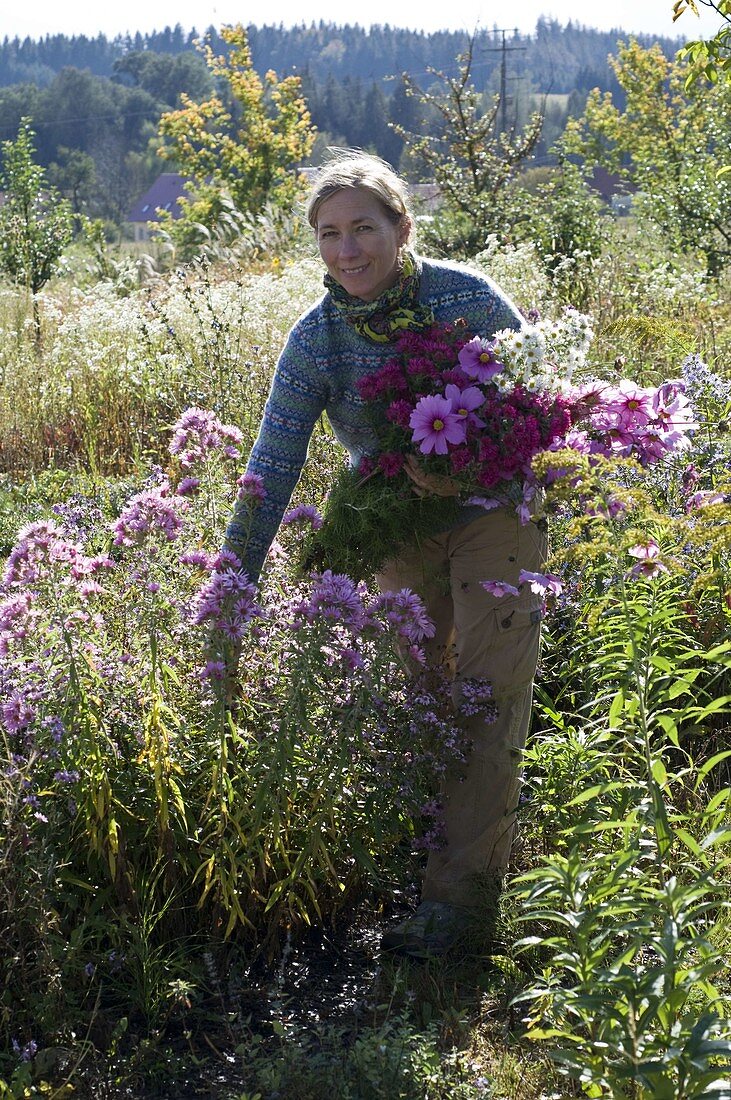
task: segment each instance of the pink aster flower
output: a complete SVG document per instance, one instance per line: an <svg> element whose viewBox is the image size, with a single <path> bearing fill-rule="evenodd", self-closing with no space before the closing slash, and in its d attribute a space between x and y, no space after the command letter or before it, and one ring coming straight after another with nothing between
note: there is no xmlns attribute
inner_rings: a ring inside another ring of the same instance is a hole
<svg viewBox="0 0 731 1100"><path fill-rule="evenodd" d="M489 581L481 581L480 584L488 593L496 598L502 598L507 595L514 596L519 596L519 589L514 586L502 581L495 580Z"/></svg>
<svg viewBox="0 0 731 1100"><path fill-rule="evenodd" d="M519 576L519 584L529 584L531 591L536 594L543 595L548 592L556 596L560 594L563 589L563 582L557 576L550 574L546 574L521 570Z"/></svg>
<svg viewBox="0 0 731 1100"><path fill-rule="evenodd" d="M391 478L397 476L402 470L404 463L404 456L397 452L383 452L378 459L378 465L385 478Z"/></svg>
<svg viewBox="0 0 731 1100"><path fill-rule="evenodd" d="M488 341L476 336L462 347L458 356L459 365L467 376L481 382L486 382L490 380L503 369L503 364L496 360L494 345Z"/></svg>
<svg viewBox="0 0 731 1100"><path fill-rule="evenodd" d="M412 442L420 442L420 451L425 454L432 452L443 455L447 453L449 444L460 444L466 440L466 426L463 418L454 412L450 401L444 397L433 395L421 398L410 417L409 425L413 429Z"/></svg>

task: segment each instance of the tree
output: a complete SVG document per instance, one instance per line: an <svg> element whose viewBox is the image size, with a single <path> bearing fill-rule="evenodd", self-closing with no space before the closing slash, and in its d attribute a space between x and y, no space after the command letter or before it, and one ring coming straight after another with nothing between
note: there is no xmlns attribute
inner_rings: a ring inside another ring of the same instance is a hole
<svg viewBox="0 0 731 1100"><path fill-rule="evenodd" d="M156 54L149 51L133 51L114 61L114 78L118 83L127 81L142 88L164 105L175 106L182 91L195 99L210 94L212 82L210 73L201 57L194 53L182 53L175 56L168 54Z"/></svg>
<svg viewBox="0 0 731 1100"><path fill-rule="evenodd" d="M721 76L731 81L731 0L676 0L673 6L673 21L677 20L688 10L698 15L698 4L716 11L724 21L715 35L710 40L700 40L689 42L680 52L680 58L686 58L693 63L689 70L687 84L689 86L702 75L712 83L716 83Z"/></svg>
<svg viewBox="0 0 731 1100"><path fill-rule="evenodd" d="M56 271L60 257L71 239L73 228L73 214L70 204L46 186L45 170L34 162L34 136L29 119L23 119L16 140L2 142L3 167L0 176L0 182L5 192L5 201L0 210L0 270L21 287L25 287L32 297L36 338L40 338L40 317L36 295Z"/></svg>
<svg viewBox="0 0 731 1100"><path fill-rule="evenodd" d="M432 71L438 82L434 91L423 91L408 74L402 75L408 94L417 98L425 108L431 109L439 120L439 132L435 135L415 135L396 125L396 132L410 142L410 156L421 160L440 189L443 207L432 225L425 228L424 236L445 254L472 255L483 248L489 235L510 236L513 226L528 216L525 203L520 201L519 192L507 188L518 167L530 157L540 137L543 120L541 112L534 113L523 131L499 132L500 99L498 95L483 109L481 96L471 83L472 48L472 43L459 59L459 75L454 77Z"/></svg>
<svg viewBox="0 0 731 1100"><path fill-rule="evenodd" d="M95 182L96 170L94 160L89 154L76 149L59 146L57 152L58 160L51 163L48 167L49 181L70 201L74 215L79 215L89 199Z"/></svg>
<svg viewBox="0 0 731 1100"><path fill-rule="evenodd" d="M310 154L315 135L298 76L289 76L280 81L272 70L262 80L254 69L245 29L240 25L221 29L221 37L229 48L227 56L215 56L209 45L204 48L205 60L215 80L227 86L232 102L230 111L217 92L197 104L186 94L181 95L182 108L162 115L158 131L165 141L159 152L165 158L173 161L195 184L190 202L183 206L182 224L169 222L170 234L185 233L191 220L214 227L221 194L230 196L239 212L256 214L267 202L290 209L300 194L303 184L293 168Z"/></svg>
<svg viewBox="0 0 731 1100"><path fill-rule="evenodd" d="M610 60L627 100L623 112L614 105L611 93L590 92L582 118L569 120L564 141L565 151L580 155L587 165L601 165L635 183L641 192L641 204L675 249L698 249L705 257L708 273L716 277L731 260L731 177L719 173L727 161L731 137L731 82L688 81L688 62L668 60L657 45L644 50L634 39L620 45L619 54Z"/></svg>

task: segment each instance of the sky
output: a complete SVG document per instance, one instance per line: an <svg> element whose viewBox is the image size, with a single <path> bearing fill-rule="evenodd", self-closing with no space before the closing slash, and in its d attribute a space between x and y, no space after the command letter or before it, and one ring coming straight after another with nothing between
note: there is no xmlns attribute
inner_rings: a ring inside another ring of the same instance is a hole
<svg viewBox="0 0 731 1100"><path fill-rule="evenodd" d="M473 31L478 28L516 28L523 34L533 33L538 17L554 18L564 26L569 20L598 29L693 38L711 36L722 22L716 14L702 7L700 19L688 10L674 25L672 19L673 0L574 0L514 0L508 5L492 0L461 0L456 4L444 4L436 0L372 0L366 4L347 4L340 0L270 0L254 7L237 0L129 0L107 4L85 0L29 0L15 4L5 3L0 18L0 36L37 38L56 33L114 36L138 31L145 33L180 24L186 32L238 22L260 26L283 23L286 27L321 20L338 25L359 23L363 27L386 24L431 32L442 29Z"/></svg>

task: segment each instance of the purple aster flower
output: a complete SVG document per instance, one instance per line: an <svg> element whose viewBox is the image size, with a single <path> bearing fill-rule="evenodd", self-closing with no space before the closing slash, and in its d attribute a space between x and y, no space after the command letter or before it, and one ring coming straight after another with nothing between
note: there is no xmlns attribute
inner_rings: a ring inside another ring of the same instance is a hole
<svg viewBox="0 0 731 1100"><path fill-rule="evenodd" d="M364 667L364 661L362 655L356 650L351 647L345 647L340 652L340 657L347 670L351 672L356 672Z"/></svg>
<svg viewBox="0 0 731 1100"><path fill-rule="evenodd" d="M257 593L256 586L250 582L247 573L239 568L227 566L215 569L199 589L194 599L191 611L193 624L198 625L210 623L214 629L221 631L227 638L238 639L243 636L247 624L255 617L261 617L263 613L255 598ZM218 556L223 557L225 552Z"/></svg>
<svg viewBox="0 0 731 1100"><path fill-rule="evenodd" d="M1 707L3 722L9 733L17 733L27 728L35 718L36 713L35 709L29 701L28 697L15 689Z"/></svg>
<svg viewBox="0 0 731 1100"><path fill-rule="evenodd" d="M113 526L115 545L133 546L142 544L153 531L160 531L168 541L174 541L179 535L184 524L179 513L187 507L187 503L179 498L170 495L167 484L153 489L142 491L131 498Z"/></svg>
<svg viewBox="0 0 731 1100"><path fill-rule="evenodd" d="M79 781L80 775L78 771L60 770L54 773L54 778L57 782L65 784L72 784Z"/></svg>
<svg viewBox="0 0 731 1100"><path fill-rule="evenodd" d="M320 529L323 523L322 517L314 506L302 504L297 506L286 513L281 522L286 526L298 522L309 523L313 531Z"/></svg>
<svg viewBox="0 0 731 1100"><path fill-rule="evenodd" d="M193 407L185 411L173 427L173 438L169 447L170 454L179 456L182 466L189 467L206 460L214 452L219 452L225 457L236 459L240 457L239 444L243 443L243 433L236 426L223 424L208 410Z"/></svg>
<svg viewBox="0 0 731 1100"><path fill-rule="evenodd" d="M257 503L262 501L266 498L267 494L262 477L253 473L246 473L237 480L238 492L236 497L240 500L246 500L252 503Z"/></svg>
<svg viewBox="0 0 731 1100"><path fill-rule="evenodd" d="M365 586L356 583L345 574L335 574L329 569L320 574L314 574L310 599L296 608L296 614L302 616L307 622L314 622L319 619L338 623L355 633L360 633L367 619L363 601Z"/></svg>
<svg viewBox="0 0 731 1100"><path fill-rule="evenodd" d="M396 628L398 634L414 644L420 642L425 638L433 637L435 633L435 625L428 615L422 599L408 588L404 588L397 592L391 591L382 593L375 599L374 612L385 612L385 617L388 623Z"/></svg>
<svg viewBox="0 0 731 1100"><path fill-rule="evenodd" d="M29 1062L34 1058L38 1050L38 1046L35 1040L30 1040L22 1049L16 1040L13 1040L13 1051L20 1056L22 1061Z"/></svg>
<svg viewBox="0 0 731 1100"><path fill-rule="evenodd" d="M191 496L197 491L200 486L200 479L195 477L188 476L182 479L179 483L176 490L177 495L182 496Z"/></svg>
<svg viewBox="0 0 731 1100"><path fill-rule="evenodd" d="M226 666L225 662L217 660L208 660L198 674L201 680L224 680L226 673Z"/></svg>
<svg viewBox="0 0 731 1100"><path fill-rule="evenodd" d="M210 567L214 570L220 571L226 569L240 569L242 564L240 559L233 551L226 549L222 549L213 559Z"/></svg>
<svg viewBox="0 0 731 1100"><path fill-rule="evenodd" d="M466 438L466 425L464 419L453 411L452 403L447 398L436 395L421 397L410 417L409 425L413 429L412 442L420 442L420 451L425 454L432 452L439 454L447 454L449 444L462 444Z"/></svg>
<svg viewBox="0 0 731 1100"><path fill-rule="evenodd" d="M195 549L197 550L188 551L179 556L179 562L182 564L196 566L210 572L213 567L213 560L212 555L202 549ZM237 559L237 565L239 564Z"/></svg>

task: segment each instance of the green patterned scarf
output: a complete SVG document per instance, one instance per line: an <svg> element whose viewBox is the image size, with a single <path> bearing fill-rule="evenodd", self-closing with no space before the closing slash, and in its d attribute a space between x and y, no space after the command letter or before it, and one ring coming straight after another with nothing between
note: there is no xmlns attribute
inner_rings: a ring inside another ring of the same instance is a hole
<svg viewBox="0 0 731 1100"><path fill-rule="evenodd" d="M421 266L417 258L409 251L404 251L398 281L373 302L368 302L348 294L345 290L329 273L325 275L324 282L335 305L343 317L359 334L376 343L385 343L396 339L403 330L422 331L434 323L434 316L430 307L419 301Z"/></svg>

